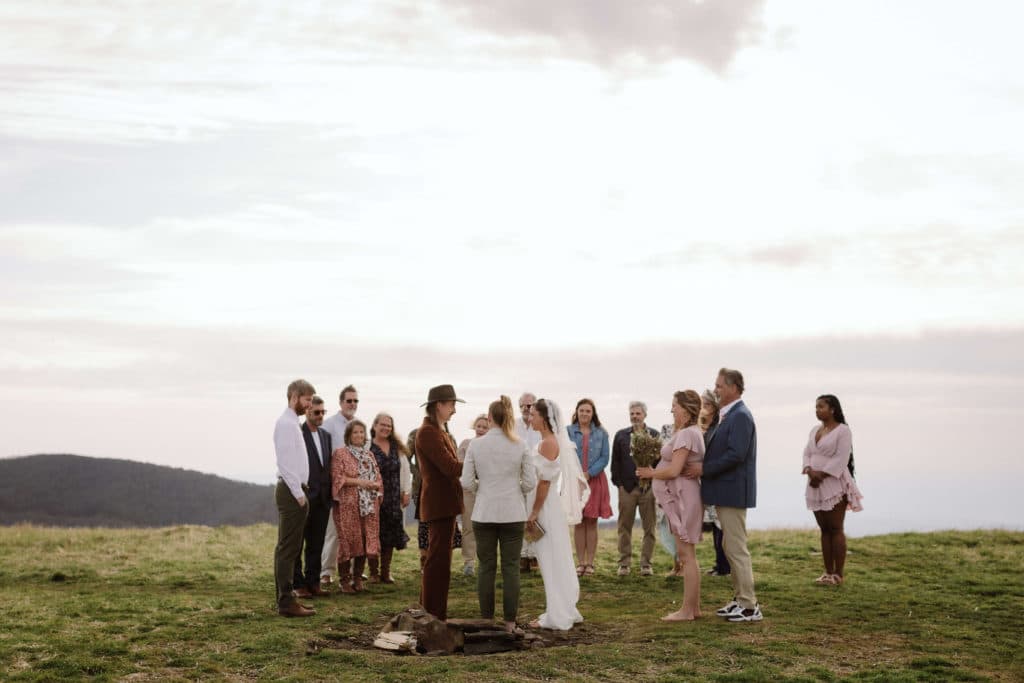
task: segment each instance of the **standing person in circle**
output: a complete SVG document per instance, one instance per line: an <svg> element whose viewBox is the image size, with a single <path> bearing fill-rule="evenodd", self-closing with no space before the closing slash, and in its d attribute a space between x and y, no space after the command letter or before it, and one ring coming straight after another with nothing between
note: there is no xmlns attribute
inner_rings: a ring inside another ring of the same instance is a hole
<svg viewBox="0 0 1024 683"><path fill-rule="evenodd" d="M645 431L652 437L658 437L658 431L646 425L647 405L641 401L630 401L629 409L630 426L616 432L613 438L611 461L611 484L617 488L618 498L618 523L617 528L619 559L618 564L618 575L623 576L630 574L632 558L632 534L635 520L639 511L643 533L640 557L642 575L653 575L652 562L655 543L655 531L657 524L656 504L652 488L648 485L643 486L636 474L636 466L632 456L632 434Z"/></svg>
<svg viewBox="0 0 1024 683"><path fill-rule="evenodd" d="M700 394L693 390L677 391L673 396L671 409L675 428L672 438L664 443L657 468L637 467L637 476L651 479L655 497L663 511L675 540L677 557L681 563L684 582L683 600L679 610L662 617L662 621L689 621L700 617L700 572L694 545L701 540L703 513L699 481L681 476L685 465L702 462L705 450L703 434L697 425L702 405Z"/></svg>
<svg viewBox="0 0 1024 683"><path fill-rule="evenodd" d="M808 478L805 496L808 508L812 511L821 531L821 546L825 572L814 582L824 585L841 585L844 580L844 568L847 551L844 523L847 509L860 512L862 496L853 476L852 453L852 433L847 424L838 398L830 394L818 396L815 406L816 417L822 423L812 428L803 456L803 472Z"/></svg>
<svg viewBox="0 0 1024 683"><path fill-rule="evenodd" d="M572 551L568 530L568 522L578 515L580 519L589 493L584 473L574 452L574 446L567 433L560 410L552 400L540 399L535 404L531 417L532 425L541 435L541 442L532 456L537 472L538 481L527 521L527 528L544 529L544 534L534 543L545 592L545 612L530 623L530 627L558 630L568 630L584 619L577 608L579 596L579 579L573 568Z"/></svg>
<svg viewBox="0 0 1024 683"><path fill-rule="evenodd" d="M409 504L411 483L406 446L395 436L393 416L382 412L375 417L371 430L371 442L370 449L376 461L383 485L383 495L380 508L380 560L370 557L370 581L391 584L395 583L390 573L394 549L404 550L409 539L404 527L404 508Z"/></svg>
<svg viewBox="0 0 1024 683"><path fill-rule="evenodd" d="M593 575L598 536L597 529L598 517L606 519L612 516L609 487L604 470L608 464L610 447L608 433L601 425L594 402L588 398L583 398L577 403L568 432L569 437L574 443L581 466L589 481L590 497L583 511L582 522L575 526L574 534L577 557L577 575ZM647 575L651 573L650 567L647 567Z"/></svg>
<svg viewBox="0 0 1024 683"><path fill-rule="evenodd" d="M536 486L536 470L528 446L515 434L512 402L507 396L502 395L499 400L491 403L488 412L489 431L469 442L461 476L461 485L466 492L479 492L478 506L474 507L472 523L475 533L479 563L477 589L481 618L493 620L495 607L495 579L500 548L500 563L503 582L503 615L506 632L522 634L516 625L520 588L519 561L527 511L524 496Z"/></svg>
<svg viewBox="0 0 1024 683"><path fill-rule="evenodd" d="M473 576L475 572L475 563L477 551L475 532L472 522L472 513L474 508L476 496L475 488L471 489L463 487L463 512L460 520L462 530L461 549L463 561L463 574L467 576ZM462 441L457 450L457 457L460 463L464 463L469 445L475 440L485 435L491 427L487 414L481 414L474 420L473 427L475 436L472 440L468 438ZM514 418L510 421L510 425L514 425Z"/></svg>
<svg viewBox="0 0 1024 683"><path fill-rule="evenodd" d="M447 423L456 412L456 402L466 402L458 398L452 385L439 385L430 389L425 403L426 415L416 435L415 450L418 459L422 483L419 502L420 520L429 523L428 541L421 582L420 603L428 613L443 621L447 619L447 606L450 581L452 548L456 524L456 516L462 514L462 488L460 482L462 466L457 457L455 444L448 430Z"/></svg>
<svg viewBox="0 0 1024 683"><path fill-rule="evenodd" d="M349 422L354 419L358 408L359 400L357 389L351 384L344 387L339 394L339 411L323 421L322 428L330 434L333 446L336 450L345 444L345 430ZM332 582L332 577L337 568L338 544L335 524L328 522L326 529L321 558L321 565L320 588L325 591L329 590Z"/></svg>
<svg viewBox="0 0 1024 683"><path fill-rule="evenodd" d="M713 543L715 551L715 564L708 570L707 574L713 576L727 576L732 572L724 550L723 541L723 533L713 505L706 505L705 509L704 528L712 532ZM705 448L713 437L719 425L719 398L710 390L706 389L702 394L702 406L699 423L699 427L703 430Z"/></svg>
<svg viewBox="0 0 1024 683"><path fill-rule="evenodd" d="M336 449L332 457L332 485L334 502L333 517L338 540L339 591L346 593L360 592L364 589L362 574L367 557L377 558L380 552L379 527L379 512L381 491L383 487L375 459L367 446L366 426L361 420L353 420L346 426L344 447Z"/></svg>

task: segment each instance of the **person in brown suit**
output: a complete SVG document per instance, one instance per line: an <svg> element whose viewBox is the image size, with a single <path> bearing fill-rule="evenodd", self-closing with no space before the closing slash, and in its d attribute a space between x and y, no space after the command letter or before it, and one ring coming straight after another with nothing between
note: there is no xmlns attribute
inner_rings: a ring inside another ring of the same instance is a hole
<svg viewBox="0 0 1024 683"><path fill-rule="evenodd" d="M426 611L441 620L446 620L451 568L452 547L457 517L463 511L463 499L460 481L462 466L457 457L455 441L447 430L447 423L456 411L456 402L466 402L457 397L453 385L440 385L430 389L426 404L426 416L416 435L415 444L421 479L419 510L421 521L429 522L428 546L422 573L420 601Z"/></svg>

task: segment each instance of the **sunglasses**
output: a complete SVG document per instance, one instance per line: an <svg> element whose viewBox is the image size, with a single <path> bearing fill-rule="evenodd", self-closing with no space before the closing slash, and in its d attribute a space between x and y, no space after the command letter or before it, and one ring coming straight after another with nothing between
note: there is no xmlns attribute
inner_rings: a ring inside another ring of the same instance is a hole
<svg viewBox="0 0 1024 683"><path fill-rule="evenodd" d="M520 409L527 409L532 408L533 404L522 404L521 406L520 404Z"/></svg>
<svg viewBox="0 0 1024 683"><path fill-rule="evenodd" d="M312 416L313 415L323 415L326 411L322 409L320 410L315 410L311 411Z"/></svg>
<svg viewBox="0 0 1024 683"><path fill-rule="evenodd" d="M359 399L345 399L345 402L351 404L357 404L359 403Z"/></svg>

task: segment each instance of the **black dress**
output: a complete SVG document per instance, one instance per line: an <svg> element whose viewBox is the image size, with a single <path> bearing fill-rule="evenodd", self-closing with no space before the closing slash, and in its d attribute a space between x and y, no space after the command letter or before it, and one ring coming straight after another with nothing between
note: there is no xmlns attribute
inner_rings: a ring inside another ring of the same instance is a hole
<svg viewBox="0 0 1024 683"><path fill-rule="evenodd" d="M379 512L379 532L380 544L382 548L389 547L401 550L405 548L408 540L404 525L404 517L401 505L401 492L400 479L401 465L399 453L397 447L392 444L389 453L385 455L383 451L375 444L371 444L371 451L375 457L383 484L383 496Z"/></svg>

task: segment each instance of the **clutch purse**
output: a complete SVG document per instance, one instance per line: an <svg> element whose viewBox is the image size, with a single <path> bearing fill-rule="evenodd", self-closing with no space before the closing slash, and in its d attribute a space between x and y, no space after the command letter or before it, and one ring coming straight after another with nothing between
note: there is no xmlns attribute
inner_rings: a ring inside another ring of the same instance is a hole
<svg viewBox="0 0 1024 683"><path fill-rule="evenodd" d="M535 543L545 535L546 531L538 521L535 521L534 525L530 526L530 525L525 526L524 535L525 540L531 543Z"/></svg>

